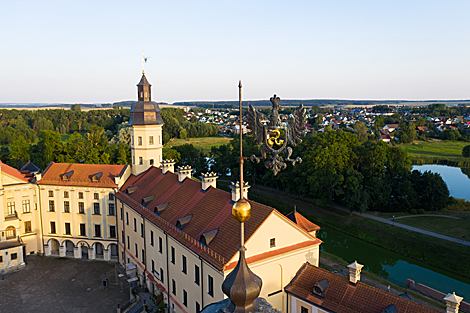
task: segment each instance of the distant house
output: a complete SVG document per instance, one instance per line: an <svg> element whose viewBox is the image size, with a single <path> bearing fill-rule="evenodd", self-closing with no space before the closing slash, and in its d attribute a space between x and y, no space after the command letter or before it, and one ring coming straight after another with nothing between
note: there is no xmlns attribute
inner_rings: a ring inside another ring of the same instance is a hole
<svg viewBox="0 0 470 313"><path fill-rule="evenodd" d="M397 124L387 124L382 128L385 130L389 130L387 131L392 132L398 129L399 125Z"/></svg>
<svg viewBox="0 0 470 313"><path fill-rule="evenodd" d="M428 127L424 126L421 126L417 127L417 130L420 131L428 132L429 131Z"/></svg>
<svg viewBox="0 0 470 313"><path fill-rule="evenodd" d="M380 141L383 141L387 143L390 143L391 139L390 135L386 134L385 135L383 134L382 133Z"/></svg>

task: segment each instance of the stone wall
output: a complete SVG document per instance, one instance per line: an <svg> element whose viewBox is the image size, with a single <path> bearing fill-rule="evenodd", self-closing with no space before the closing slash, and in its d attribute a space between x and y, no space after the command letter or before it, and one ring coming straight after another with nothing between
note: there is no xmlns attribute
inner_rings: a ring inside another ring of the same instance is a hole
<svg viewBox="0 0 470 313"><path fill-rule="evenodd" d="M419 283L415 285L415 281L408 279L406 281L406 287L411 290L416 291L428 297L436 300L440 302L445 303L444 298L446 294L434 289ZM470 304L466 302L462 301L459 308L462 311L470 313Z"/></svg>

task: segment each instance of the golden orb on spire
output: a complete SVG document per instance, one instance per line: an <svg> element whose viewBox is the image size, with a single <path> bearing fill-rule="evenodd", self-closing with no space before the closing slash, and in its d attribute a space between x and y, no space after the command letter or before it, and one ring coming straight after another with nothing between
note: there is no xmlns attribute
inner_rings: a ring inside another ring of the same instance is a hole
<svg viewBox="0 0 470 313"><path fill-rule="evenodd" d="M240 223L244 222L250 218L251 214L251 206L248 201L244 198L240 198L233 206L232 209L232 214Z"/></svg>

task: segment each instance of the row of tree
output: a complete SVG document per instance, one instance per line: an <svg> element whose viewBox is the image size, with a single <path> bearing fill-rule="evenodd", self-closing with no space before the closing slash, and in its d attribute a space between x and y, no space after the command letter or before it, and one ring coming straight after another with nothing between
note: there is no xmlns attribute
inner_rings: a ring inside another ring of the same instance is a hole
<svg viewBox="0 0 470 313"><path fill-rule="evenodd" d="M428 172L411 171L411 162L406 152L398 147L391 147L382 142L365 141L361 143L356 135L341 131L309 134L294 150L294 157L301 156L303 162L293 167L289 164L287 169L275 176L261 164L245 162L246 177L250 179L252 183L261 183L279 188L291 194L309 196L313 197L318 205L326 207L331 206L333 202L344 204L351 209L363 212L367 210L406 211L413 209L436 210L445 207L449 199L449 190L439 174ZM211 149L215 163L213 170L225 175L229 171L238 176L238 140L234 139L230 144ZM244 142L244 150L247 156L259 153L256 146L247 138Z"/></svg>

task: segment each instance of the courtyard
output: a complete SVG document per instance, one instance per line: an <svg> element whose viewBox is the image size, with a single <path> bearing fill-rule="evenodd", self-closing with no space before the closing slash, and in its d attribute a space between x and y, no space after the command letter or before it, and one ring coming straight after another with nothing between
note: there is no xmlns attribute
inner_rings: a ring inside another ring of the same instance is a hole
<svg viewBox="0 0 470 313"><path fill-rule="evenodd" d="M129 299L129 288L125 277L119 279L115 278L119 271L118 264L101 261L84 261L75 259L37 256L27 256L26 261L26 267L21 270L0 275L0 312L98 312L102 313L109 312L116 312L117 305L126 303ZM103 281L106 277L108 281L108 288L103 288Z"/></svg>

